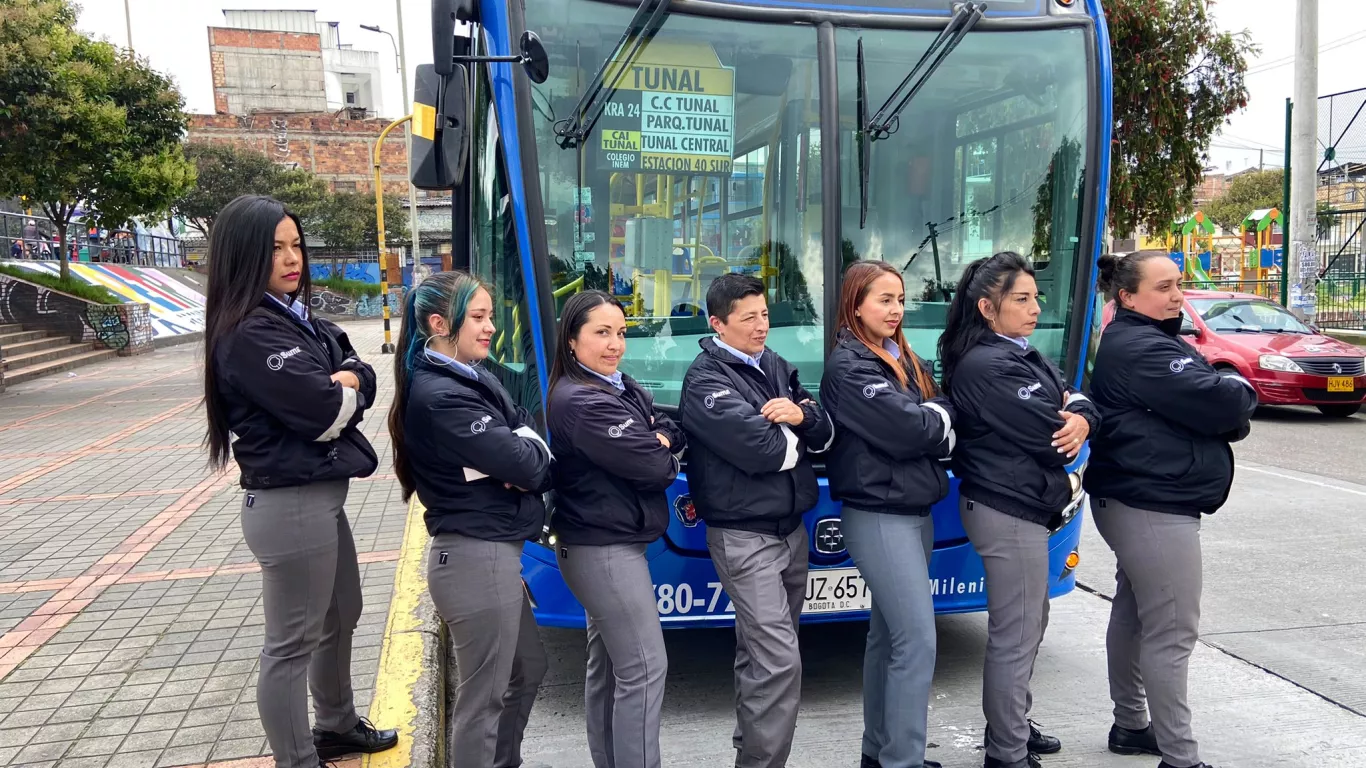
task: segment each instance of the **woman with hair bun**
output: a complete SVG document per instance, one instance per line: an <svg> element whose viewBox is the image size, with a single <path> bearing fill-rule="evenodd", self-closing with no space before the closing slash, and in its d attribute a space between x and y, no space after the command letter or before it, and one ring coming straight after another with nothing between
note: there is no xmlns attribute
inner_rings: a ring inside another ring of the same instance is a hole
<svg viewBox="0 0 1366 768"><path fill-rule="evenodd" d="M1149 250L1118 258L1108 255L1101 258L1099 287L1116 304L1115 317L1102 333L1091 380L1091 396L1104 421L1093 438L1090 464L1084 480L1096 526L1117 557L1116 588L1107 635L1110 689L1115 719L1108 738L1112 753L1161 755L1160 768L1206 768L1194 739L1187 697L1188 663L1198 635L1202 574L1200 539L1201 515L1213 513L1227 501L1235 469L1230 443L1246 436L1257 399L1253 386L1239 376L1218 371L1179 336L1182 319L1181 271L1165 252Z"/></svg>

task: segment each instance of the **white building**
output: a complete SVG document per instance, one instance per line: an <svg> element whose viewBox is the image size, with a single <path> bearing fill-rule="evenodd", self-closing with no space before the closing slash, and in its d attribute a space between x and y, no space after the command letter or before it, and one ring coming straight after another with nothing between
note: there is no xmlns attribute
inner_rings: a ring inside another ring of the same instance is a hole
<svg viewBox="0 0 1366 768"><path fill-rule="evenodd" d="M356 49L350 44L341 43L340 22L318 21L313 10L223 10L228 29L257 30L318 35L322 60L322 82L327 111L336 112L344 109L363 110L367 116L378 116L384 109L381 54L375 51Z"/></svg>

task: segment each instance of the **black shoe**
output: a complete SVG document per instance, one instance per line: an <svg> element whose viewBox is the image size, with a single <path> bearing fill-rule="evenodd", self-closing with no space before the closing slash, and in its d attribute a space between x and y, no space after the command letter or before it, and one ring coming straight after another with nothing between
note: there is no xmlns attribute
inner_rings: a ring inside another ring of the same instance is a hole
<svg viewBox="0 0 1366 768"><path fill-rule="evenodd" d="M936 761L925 759L923 762L923 768L942 768L942 764Z"/></svg>
<svg viewBox="0 0 1366 768"><path fill-rule="evenodd" d="M1030 733L1027 743L1027 751L1036 757L1043 754L1052 754L1060 751L1062 747L1060 740L1042 733L1031 719L1029 723ZM984 745L989 739L989 725L984 731Z"/></svg>
<svg viewBox="0 0 1366 768"><path fill-rule="evenodd" d="M1201 762L1191 766L1173 766L1164 760L1159 764L1158 768L1214 768L1214 766Z"/></svg>
<svg viewBox="0 0 1366 768"><path fill-rule="evenodd" d="M315 726L313 733L315 748L321 760L327 760L353 753L377 753L394 747L399 742L396 730L378 730L366 718L361 718L357 724L350 732L338 733L318 730Z"/></svg>
<svg viewBox="0 0 1366 768"><path fill-rule="evenodd" d="M1031 753L1023 760L1009 763L987 756L984 762L984 768L1042 768L1042 764L1036 754Z"/></svg>
<svg viewBox="0 0 1366 768"><path fill-rule="evenodd" d="M1151 725L1142 730L1133 730L1124 728L1113 724L1109 732L1108 743L1109 751L1121 755L1146 755L1161 756L1161 752L1157 743L1154 731Z"/></svg>
<svg viewBox="0 0 1366 768"><path fill-rule="evenodd" d="M1034 755L1052 754L1058 752L1063 748L1059 739L1043 734L1032 720L1029 720L1030 734L1027 744L1028 751Z"/></svg>

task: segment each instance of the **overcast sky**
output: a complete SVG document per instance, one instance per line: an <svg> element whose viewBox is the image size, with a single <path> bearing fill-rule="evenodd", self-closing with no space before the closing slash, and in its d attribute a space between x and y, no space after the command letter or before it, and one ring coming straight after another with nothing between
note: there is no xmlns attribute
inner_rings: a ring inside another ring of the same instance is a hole
<svg viewBox="0 0 1366 768"><path fill-rule="evenodd" d="M131 8L134 48L158 69L171 75L183 90L190 112L211 112L213 108L206 27L224 24L222 8L316 9L320 21L340 21L342 42L379 52L385 71L383 113L387 116L403 115L399 77L394 68L393 49L387 37L358 29L360 24L375 24L397 33L396 2L403 3L409 73L420 63L431 62L430 0L137 0L126 0ZM1221 26L1231 30L1247 29L1262 52L1251 64L1249 108L1235 116L1211 150L1211 164L1233 172L1259 163L1264 148L1266 164L1279 166L1283 160L1285 98L1292 96L1295 0L1219 0L1213 10ZM1326 94L1366 87L1366 8L1365 0L1320 0L1320 48L1330 48L1320 54L1318 93ZM83 0L80 28L121 45L127 42L123 0Z"/></svg>

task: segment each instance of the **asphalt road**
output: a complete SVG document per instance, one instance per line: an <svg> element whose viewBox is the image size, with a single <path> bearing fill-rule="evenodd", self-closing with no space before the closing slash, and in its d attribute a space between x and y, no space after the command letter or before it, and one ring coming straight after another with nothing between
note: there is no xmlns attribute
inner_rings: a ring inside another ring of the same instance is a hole
<svg viewBox="0 0 1366 768"><path fill-rule="evenodd" d="M1191 685L1195 723L1205 759L1222 768L1366 765L1366 465L1366 416L1332 420L1306 408L1259 412L1250 438L1237 446L1238 478L1228 506L1204 522L1203 639L1193 659ZM1044 758L1044 765L1094 768L1153 767L1157 758L1121 758L1105 752L1105 735L1111 722L1105 675L1104 634L1113 582L1113 557L1088 521L1078 578L1084 588L1054 602L1050 627L1035 670L1035 718L1066 743L1062 753ZM729 631L689 630L668 632L670 667L664 719L665 766L731 766L733 634ZM801 635L805 670L802 709L790 767L857 766L861 732L860 670L866 624L807 627ZM929 757L953 768L981 766L980 668L985 641L984 615L939 618L939 658L932 709ZM528 728L525 759L557 768L588 768L582 701L583 633L546 629L542 632L553 664Z"/></svg>

